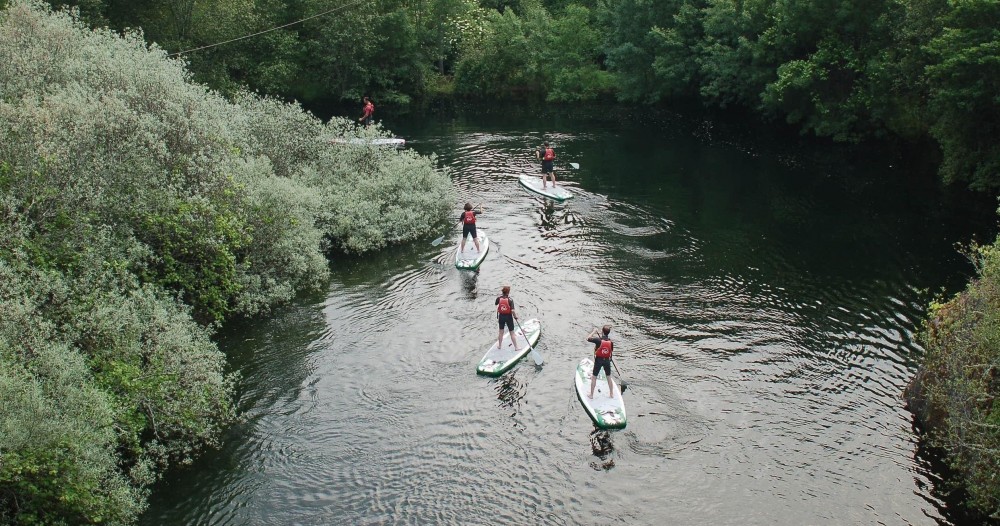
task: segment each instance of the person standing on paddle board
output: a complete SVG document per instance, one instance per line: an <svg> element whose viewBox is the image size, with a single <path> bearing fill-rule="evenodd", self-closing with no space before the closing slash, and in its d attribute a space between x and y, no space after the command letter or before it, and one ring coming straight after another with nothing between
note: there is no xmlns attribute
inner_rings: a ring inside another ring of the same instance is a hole
<svg viewBox="0 0 1000 526"><path fill-rule="evenodd" d="M605 325L602 329L594 328L588 336L587 341L595 344L595 356L589 396L592 400L599 372L602 368L604 369L608 384L610 398L614 398L614 389L610 372L610 368L613 346L609 336L611 329L611 325ZM599 337L599 330L603 333Z"/></svg>
<svg viewBox="0 0 1000 526"><path fill-rule="evenodd" d="M554 150L550 147L548 143L544 142L541 148L536 151L536 156L542 163L542 175L543 189L546 188L546 173L551 177L553 189L556 185L556 178L554 172L554 161L556 157Z"/></svg>
<svg viewBox="0 0 1000 526"><path fill-rule="evenodd" d="M460 216L460 221L463 226L463 235L460 247L460 252L464 252L464 248L466 243L467 237L471 234L478 253L480 251L480 247L477 235L476 224L476 217L481 211L473 210L471 203L466 203L464 206L464 210Z"/></svg>
<svg viewBox="0 0 1000 526"><path fill-rule="evenodd" d="M514 319L518 318L515 309L512 299L509 297L510 287L505 285L501 288L502 293L501 296L497 297L495 303L497 306L497 315L499 323L498 344L498 349L502 349L502 342L504 331L506 325L514 347L515 353L519 352L514 330Z"/></svg>
<svg viewBox="0 0 1000 526"><path fill-rule="evenodd" d="M371 125L373 117L373 113L375 108L373 104L366 95L363 99L364 103L363 110L363 114L358 120L365 126Z"/></svg>

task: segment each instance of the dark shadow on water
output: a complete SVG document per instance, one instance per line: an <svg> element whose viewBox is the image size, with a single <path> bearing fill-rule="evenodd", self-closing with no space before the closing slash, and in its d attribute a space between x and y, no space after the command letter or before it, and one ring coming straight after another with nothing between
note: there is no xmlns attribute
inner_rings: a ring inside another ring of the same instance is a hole
<svg viewBox="0 0 1000 526"><path fill-rule="evenodd" d="M559 222L556 216L556 211L555 202L549 199L545 199L542 207L541 208L541 222L542 230L552 230L557 228Z"/></svg>
<svg viewBox="0 0 1000 526"><path fill-rule="evenodd" d="M543 203L539 208L540 232L545 233L549 231L557 230L562 224L576 224L581 221L576 212L570 209L567 203L561 203L545 198Z"/></svg>
<svg viewBox="0 0 1000 526"><path fill-rule="evenodd" d="M595 428L590 434L590 440L593 454L598 460L590 462L590 466L595 470L600 471L608 471L615 467L615 462L612 457L615 450L610 431Z"/></svg>
<svg viewBox="0 0 1000 526"><path fill-rule="evenodd" d="M915 493L920 496L944 518L937 520L938 524L952 526L1000 526L1000 520L987 517L969 510L964 504L968 496L967 491L954 483L961 476L950 468L945 459L944 451L929 444L926 433L918 423L914 420L913 431L919 438L914 455L916 472L924 478L914 477Z"/></svg>
<svg viewBox="0 0 1000 526"><path fill-rule="evenodd" d="M526 393L526 385L516 379L514 374L510 373L498 378L495 388L497 394L498 406L501 408L513 409L511 416L515 416L520 408L522 400Z"/></svg>
<svg viewBox="0 0 1000 526"><path fill-rule="evenodd" d="M472 271L459 271L461 278L461 283L462 289L465 294L466 299L475 300L478 296L478 285L479 269Z"/></svg>

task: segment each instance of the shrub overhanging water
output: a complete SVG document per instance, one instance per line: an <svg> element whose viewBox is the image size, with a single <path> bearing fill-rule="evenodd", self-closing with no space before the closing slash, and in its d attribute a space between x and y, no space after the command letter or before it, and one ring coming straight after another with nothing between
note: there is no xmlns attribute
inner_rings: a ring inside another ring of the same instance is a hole
<svg viewBox="0 0 1000 526"><path fill-rule="evenodd" d="M357 131L347 119L323 123L297 106L243 92L229 99L192 82L184 63L145 43L140 35L89 30L65 12L54 13L38 1L17 0L0 14L0 295L0 523L43 524L130 524L143 511L148 487L170 463L189 462L199 449L217 443L222 428L235 417L231 398L235 376L225 374L225 359L210 338L212 328L231 315L259 315L303 290L320 288L329 274L326 253L368 251L424 236L453 207L454 197L448 174L431 159L405 150L330 145L330 139L343 136L384 137L388 133L378 128Z"/></svg>

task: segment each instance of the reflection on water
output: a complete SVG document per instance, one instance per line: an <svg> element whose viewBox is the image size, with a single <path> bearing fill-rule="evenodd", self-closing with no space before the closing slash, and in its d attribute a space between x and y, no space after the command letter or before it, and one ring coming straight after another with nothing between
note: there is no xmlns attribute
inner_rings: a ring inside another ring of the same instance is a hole
<svg viewBox="0 0 1000 526"><path fill-rule="evenodd" d="M524 398L527 391L526 386L517 380L515 374L507 374L496 380L495 389L499 403L499 407L504 408L512 409L515 411L510 416L514 416L520 408L522 399Z"/></svg>
<svg viewBox="0 0 1000 526"><path fill-rule="evenodd" d="M611 431L603 430L596 428L590 434L590 438L593 454L600 461L593 461L589 464L593 469L606 471L610 470L615 466L615 462L612 456L615 450L612 440Z"/></svg>
<svg viewBox="0 0 1000 526"><path fill-rule="evenodd" d="M460 202L488 203L482 226L494 244L478 273L457 271L452 262L460 234L452 229L443 244L415 243L369 257L333 261L333 280L325 297L307 298L267 319L232 327L222 343L242 375L239 403L247 422L233 428L222 449L170 474L157 488L145 524L597 524L961 524L939 489L938 471L920 452L900 395L923 351L914 337L932 290L958 288L971 270L951 245L971 237L990 238L994 204L962 200L912 175L888 169L881 155L862 162L826 147L810 149L727 124L664 113L630 126L581 114L552 116L541 134L533 117L513 114L427 119L394 128L422 153L437 152L439 162L452 168ZM578 360L592 351L585 332L606 322L616 326L616 362L631 384L624 397L630 417L628 428L615 432L596 431L572 390ZM496 337L494 293L509 283L521 319L541 319L543 367L526 359L496 381L478 377L474 367ZM543 138L555 144L561 159L580 163L581 169L559 174L575 198L559 204L522 190L516 177L538 171L533 149Z"/></svg>
<svg viewBox="0 0 1000 526"><path fill-rule="evenodd" d="M460 272L459 275L462 286L466 299L475 300L478 296L478 284L479 270L477 269L472 271L466 270ZM489 254L486 258L490 258Z"/></svg>

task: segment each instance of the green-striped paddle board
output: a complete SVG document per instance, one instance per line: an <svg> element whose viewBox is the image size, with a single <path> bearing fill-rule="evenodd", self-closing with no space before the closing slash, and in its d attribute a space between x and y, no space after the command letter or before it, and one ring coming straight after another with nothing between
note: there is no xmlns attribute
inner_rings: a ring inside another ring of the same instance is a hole
<svg viewBox="0 0 1000 526"><path fill-rule="evenodd" d="M471 237L467 238L465 244L465 250L461 252L461 240L459 240L459 244L456 248L455 264L456 268L464 270L476 270L484 260L488 252L490 243L487 235L479 231L478 234L480 248L477 252L475 243Z"/></svg>
<svg viewBox="0 0 1000 526"><path fill-rule="evenodd" d="M520 329L516 323L514 333L518 343L518 352L514 352L514 347L508 333L504 334L502 347L498 348L495 341L479 363L477 367L477 373L489 376L500 376L512 367L529 352L529 341L532 347L537 344L540 334L540 323L538 319L533 318L520 323ZM520 333L523 328L524 334Z"/></svg>
<svg viewBox="0 0 1000 526"><path fill-rule="evenodd" d="M562 186L553 186L550 180L545 188L542 187L542 181L540 176L524 174L519 177L519 182L523 187L529 191L555 200L562 201L573 197L574 194Z"/></svg>
<svg viewBox="0 0 1000 526"><path fill-rule="evenodd" d="M602 429L617 429L626 427L626 415L623 397L619 386L612 380L612 384L614 391L614 398L609 397L607 380L603 368L599 373L593 399L588 397L594 363L593 358L583 358L576 369L575 382L576 390L578 397L588 414L598 427Z"/></svg>

